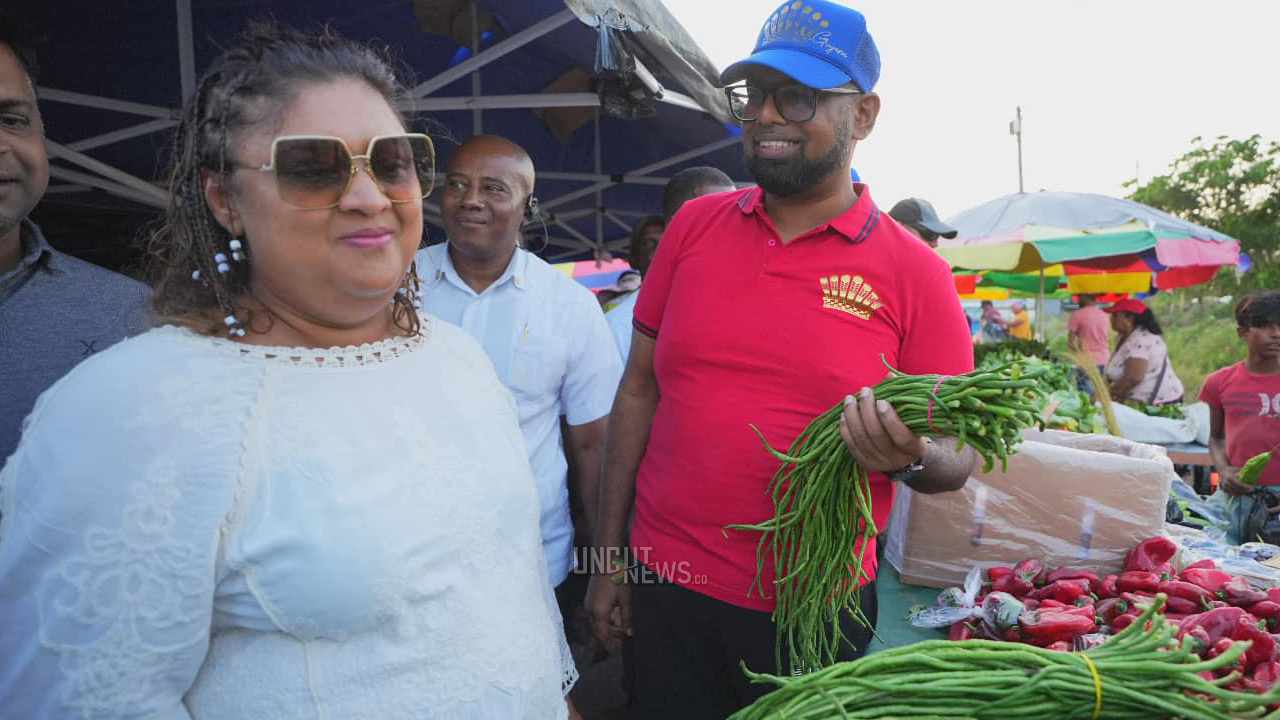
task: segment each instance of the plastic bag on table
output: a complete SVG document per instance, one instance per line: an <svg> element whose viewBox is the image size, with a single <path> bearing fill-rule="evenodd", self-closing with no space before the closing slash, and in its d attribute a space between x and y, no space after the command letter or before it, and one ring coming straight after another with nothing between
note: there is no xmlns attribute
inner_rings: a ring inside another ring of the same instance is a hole
<svg viewBox="0 0 1280 720"><path fill-rule="evenodd" d="M1234 575L1244 576L1265 586L1280 586L1280 570L1258 562L1268 553L1280 554L1280 546L1262 543L1247 543L1243 546L1230 545L1225 542L1220 532L1216 535L1208 530L1199 532L1182 526L1174 539L1180 550L1175 565L1181 568L1200 560L1211 559L1219 569Z"/></svg>
<svg viewBox="0 0 1280 720"><path fill-rule="evenodd" d="M1150 416L1138 410L1117 402L1113 404L1112 409L1122 436L1136 442L1165 444L1195 442L1199 427L1195 420L1166 418Z"/></svg>
<svg viewBox="0 0 1280 720"><path fill-rule="evenodd" d="M1112 636L1110 633L1099 632L1076 636L1072 641L1072 651L1079 652L1101 646L1107 642Z"/></svg>
<svg viewBox="0 0 1280 720"><path fill-rule="evenodd" d="M1221 490L1217 491L1207 499L1206 504L1220 513L1221 520L1213 525L1221 534L1225 543L1232 545L1237 545L1258 540L1272 540L1266 534L1275 535L1276 523L1271 523L1273 527L1268 528L1268 523L1271 519L1267 509L1271 502L1271 492L1260 487L1255 493L1243 495L1229 495Z"/></svg>
<svg viewBox="0 0 1280 720"><path fill-rule="evenodd" d="M1202 526L1225 525L1225 517L1218 506L1201 497L1192 487L1179 477L1174 476L1171 483L1171 494L1182 510L1196 517L1184 519L1183 524L1195 523Z"/></svg>
<svg viewBox="0 0 1280 720"><path fill-rule="evenodd" d="M966 576L963 588L955 587L946 588L940 593L934 606L918 610L909 617L910 624L917 627L935 628L948 627L956 622L982 617L983 609L975 604L982 585L981 577L982 569L975 565Z"/></svg>
<svg viewBox="0 0 1280 720"><path fill-rule="evenodd" d="M1258 561L1261 561L1269 559L1280 553L1280 546L1267 542L1246 542L1241 544L1238 550L1240 556Z"/></svg>

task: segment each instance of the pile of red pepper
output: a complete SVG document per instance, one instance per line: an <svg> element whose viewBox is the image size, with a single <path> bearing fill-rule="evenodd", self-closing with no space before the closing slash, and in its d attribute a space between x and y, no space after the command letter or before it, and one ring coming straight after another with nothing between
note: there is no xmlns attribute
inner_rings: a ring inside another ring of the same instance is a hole
<svg viewBox="0 0 1280 720"><path fill-rule="evenodd" d="M1163 537L1152 537L1129 551L1121 573L1100 577L1091 572L1062 567L1049 571L1041 560L1031 557L1012 567L994 567L987 570L988 581L975 602L983 608L983 619L957 622L951 626L948 637L956 641L975 637L1027 643L1050 649L1069 651L1090 647L1128 626L1151 604L1157 592L1168 596L1164 620L1175 625L1179 641L1189 637L1202 658L1216 657L1234 641L1248 640L1252 643L1243 658L1242 676L1229 689L1264 692L1280 679L1280 588L1256 589L1246 579L1218 570L1212 560L1198 561L1178 573L1169 562L1177 550L1173 542Z"/></svg>

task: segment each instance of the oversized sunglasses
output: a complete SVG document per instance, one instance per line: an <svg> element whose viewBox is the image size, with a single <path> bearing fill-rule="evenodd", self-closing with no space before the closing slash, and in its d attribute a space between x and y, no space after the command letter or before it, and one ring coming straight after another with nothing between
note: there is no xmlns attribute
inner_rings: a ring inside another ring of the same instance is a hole
<svg viewBox="0 0 1280 720"><path fill-rule="evenodd" d="M843 88L817 89L801 84L792 84L773 88L763 88L746 85L733 86L725 88L731 110L736 118L744 122L759 120L765 101L772 95L778 113L788 122L799 123L807 122L813 118L816 113L818 99L821 94L862 95L861 91Z"/></svg>
<svg viewBox="0 0 1280 720"><path fill-rule="evenodd" d="M362 169L369 174L384 195L393 203L419 202L431 192L435 177L433 141L425 134L408 133L373 137L363 155L353 155L345 141L337 137L319 136L281 136L272 141L270 162L256 169L266 172L274 172L279 196L284 203L298 209L324 209L336 207L349 189L357 171Z"/></svg>

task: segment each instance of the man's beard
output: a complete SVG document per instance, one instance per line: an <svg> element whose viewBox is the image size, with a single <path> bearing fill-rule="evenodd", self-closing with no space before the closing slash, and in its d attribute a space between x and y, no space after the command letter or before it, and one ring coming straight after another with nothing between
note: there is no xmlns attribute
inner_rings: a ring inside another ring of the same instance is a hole
<svg viewBox="0 0 1280 720"><path fill-rule="evenodd" d="M841 122L836 133L836 142L829 152L816 159L808 159L801 153L788 160L777 160L744 153L744 164L749 174L766 193L783 197L793 197L805 193L823 181L827 175L843 167L850 156L852 144L850 119L846 116Z"/></svg>

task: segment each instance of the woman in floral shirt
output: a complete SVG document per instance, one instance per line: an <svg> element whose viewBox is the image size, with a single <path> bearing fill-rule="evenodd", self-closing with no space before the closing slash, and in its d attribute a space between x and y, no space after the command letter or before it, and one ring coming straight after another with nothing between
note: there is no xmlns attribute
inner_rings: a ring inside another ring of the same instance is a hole
<svg viewBox="0 0 1280 720"><path fill-rule="evenodd" d="M1115 347L1106 366L1105 373L1111 396L1118 401L1159 405L1182 402L1184 392L1183 386L1169 361L1167 348L1159 325L1152 311L1139 300L1123 299L1104 310L1111 315L1111 326L1117 336Z"/></svg>

